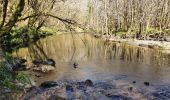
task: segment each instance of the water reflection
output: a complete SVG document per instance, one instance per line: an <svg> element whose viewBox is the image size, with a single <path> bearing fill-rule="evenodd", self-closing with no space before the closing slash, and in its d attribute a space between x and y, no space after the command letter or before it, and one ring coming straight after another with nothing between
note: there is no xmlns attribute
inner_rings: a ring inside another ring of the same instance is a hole
<svg viewBox="0 0 170 100"><path fill-rule="evenodd" d="M31 60L36 59L40 59L44 60L50 58L54 59L57 63L56 71L47 75L44 75L42 78L32 77L40 83L46 80L57 80L70 79L74 80L79 79L77 80L85 79L89 78L97 81L98 80L112 79L119 75L128 75L128 80L149 81L158 83L165 82L169 82L170 78L170 55L160 52L162 51L150 49L132 46L125 43L106 42L105 40L97 39L88 34L61 34L63 35L58 35L46 38L39 41L35 44L30 46L29 48L21 49L13 55L25 57L31 62ZM72 64L76 61L79 65L77 69L72 68ZM31 66L31 63L28 64Z"/></svg>

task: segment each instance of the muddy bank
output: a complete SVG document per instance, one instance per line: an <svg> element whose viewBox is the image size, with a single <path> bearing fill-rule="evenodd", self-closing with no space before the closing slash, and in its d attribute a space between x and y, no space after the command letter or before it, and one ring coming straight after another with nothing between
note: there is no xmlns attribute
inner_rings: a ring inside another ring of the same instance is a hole
<svg viewBox="0 0 170 100"><path fill-rule="evenodd" d="M28 91L22 98L22 100L94 100L92 99L97 100L153 100L151 99L158 100L164 100L170 98L170 91L169 89L170 85L164 86L155 86L151 84L145 84L145 82L143 83L143 87L139 88L136 87L136 83L135 81L131 82L127 82L120 80L115 80L107 82L97 82L93 83L91 80L87 80L85 81L60 81L54 82L56 81L50 81L42 83L41 85L37 87L33 87L30 89Z"/></svg>

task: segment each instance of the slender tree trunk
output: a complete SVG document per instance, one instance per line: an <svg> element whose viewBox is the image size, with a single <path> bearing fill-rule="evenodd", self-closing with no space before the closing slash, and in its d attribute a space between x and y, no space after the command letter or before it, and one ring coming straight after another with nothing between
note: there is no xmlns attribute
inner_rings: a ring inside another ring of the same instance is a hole
<svg viewBox="0 0 170 100"><path fill-rule="evenodd" d="M4 0L3 3L3 9L2 20L0 24L0 31L3 26L4 25L7 13L8 0Z"/></svg>
<svg viewBox="0 0 170 100"><path fill-rule="evenodd" d="M4 35L7 35L11 30L13 26L15 26L16 23L18 19L21 15L21 14L24 9L25 4L25 0L19 0L19 2L14 12L9 20L5 26L1 28L0 33L1 31L0 36L0 37Z"/></svg>

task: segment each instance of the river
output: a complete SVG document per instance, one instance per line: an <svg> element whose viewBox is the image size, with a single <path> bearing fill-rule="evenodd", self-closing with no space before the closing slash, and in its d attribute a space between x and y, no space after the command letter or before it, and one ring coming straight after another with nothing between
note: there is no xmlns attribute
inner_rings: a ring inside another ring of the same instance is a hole
<svg viewBox="0 0 170 100"><path fill-rule="evenodd" d="M77 80L81 81L89 79L95 82L118 80L122 80L125 82L132 83L134 80L136 83L136 87L144 87L144 82L149 82L153 86L158 86L163 85L170 84L170 54L167 54L155 49L144 48L130 45L125 43L120 43L116 42L106 41L102 39L98 39L89 34L70 34L67 33L59 35L54 35L41 40L34 44L29 46L28 48L22 48L15 52L14 53L15 56L27 58L28 62L28 66L32 66L32 60L37 59L42 59L44 60L48 58L54 59L56 63L56 67L55 70L47 74L39 73L33 71L29 71L36 85L38 85L45 81L49 81L54 80L52 81L67 80ZM74 69L73 65L75 62L78 66ZM36 77L38 73L42 77Z"/></svg>

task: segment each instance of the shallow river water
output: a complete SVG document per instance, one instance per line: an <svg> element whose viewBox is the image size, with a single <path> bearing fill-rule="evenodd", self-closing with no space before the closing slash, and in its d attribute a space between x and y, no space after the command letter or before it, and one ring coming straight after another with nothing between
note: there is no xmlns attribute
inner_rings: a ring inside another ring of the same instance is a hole
<svg viewBox="0 0 170 100"><path fill-rule="evenodd" d="M39 85L41 83L45 81L54 80L82 80L90 79L95 82L105 81L122 80L125 82L131 83L136 80L136 87L144 86L143 82L149 82L151 86L167 86L170 82L170 55L160 52L162 51L151 49L138 47L129 45L125 43L117 43L100 39L95 38L89 34L81 34L65 34L52 36L41 40L27 48L23 48L18 51L14 53L14 55L25 58L29 61L27 65L31 66L31 61L35 59L45 59L49 58L54 59L56 63L56 67L55 71L53 71L47 74L43 74L34 72L30 72L35 83ZM75 62L78 66L74 69L73 65ZM40 77L36 77L37 74L42 76Z"/></svg>
<svg viewBox="0 0 170 100"><path fill-rule="evenodd" d="M65 79L72 80L79 80L83 79L102 80L116 78L119 76L123 78L128 78L129 80L150 81L156 83L170 83L170 55L161 53L161 51L144 48L136 47L128 45L124 43L120 43L108 42L104 40L97 39L88 34L61 34L63 35L58 35L46 38L41 40L35 44L30 46L29 48L25 48L21 49L14 54L25 58L29 60L38 59L43 59L50 58L56 60L56 71L46 75L41 79L36 81L51 80L61 80ZM74 62L78 64L77 68L72 67Z"/></svg>

